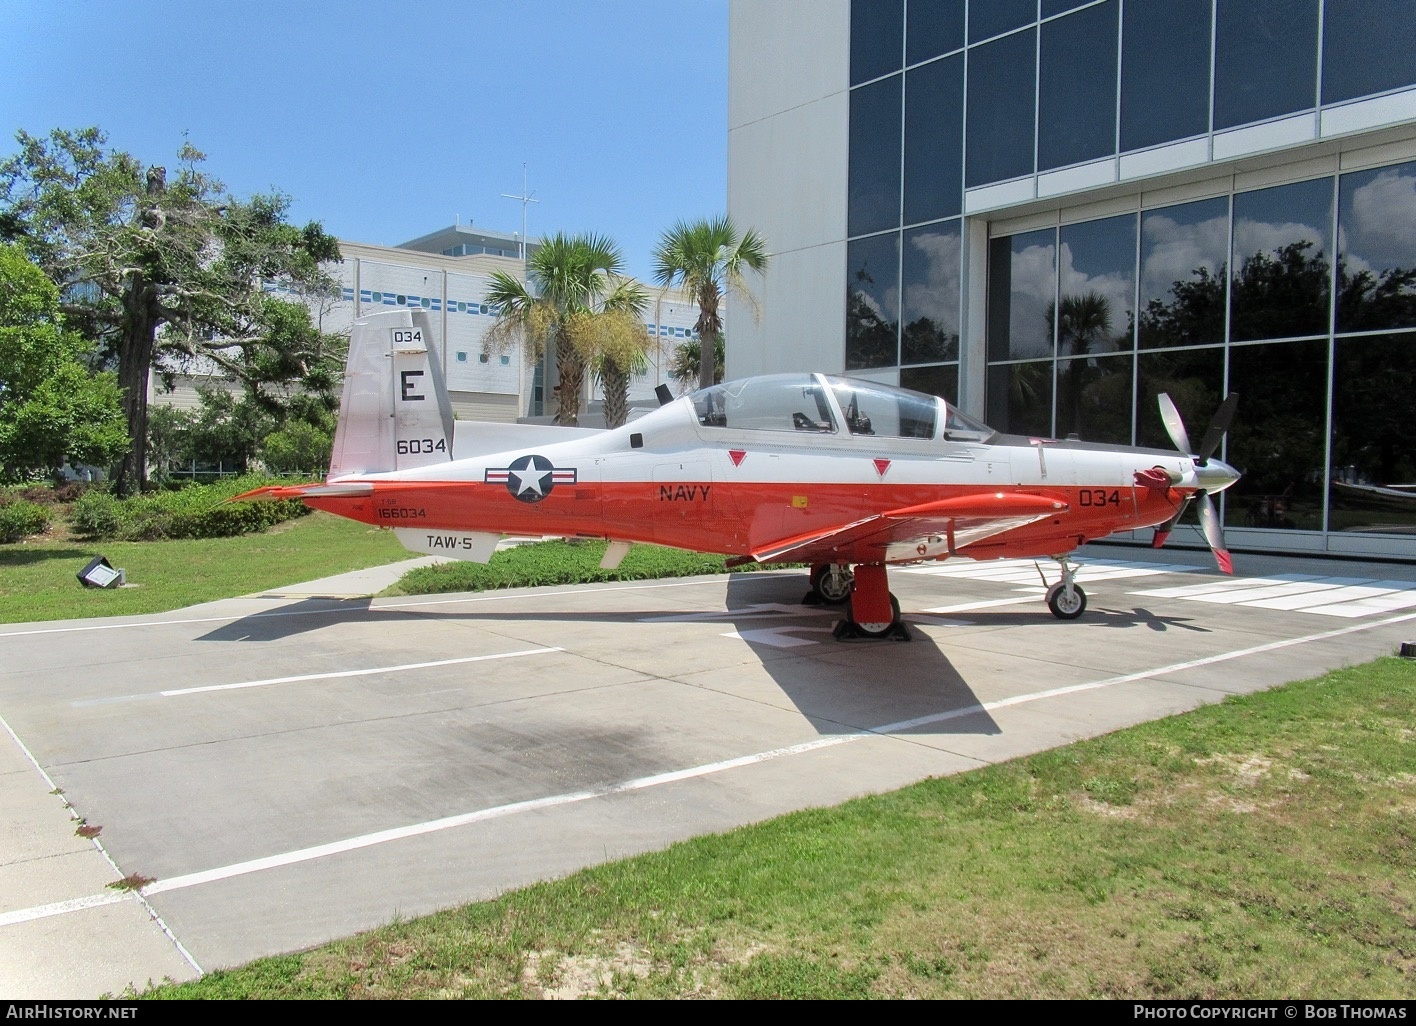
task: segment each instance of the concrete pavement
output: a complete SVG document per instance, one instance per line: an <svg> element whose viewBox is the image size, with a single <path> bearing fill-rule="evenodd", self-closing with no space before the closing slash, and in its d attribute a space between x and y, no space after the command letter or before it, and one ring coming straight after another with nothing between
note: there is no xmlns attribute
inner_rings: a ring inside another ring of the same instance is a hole
<svg viewBox="0 0 1416 1026"><path fill-rule="evenodd" d="M1013 757L1395 651L1416 636L1416 567L1238 555L1234 580L1212 573L1208 554L1106 547L1084 551L1080 580L1092 600L1084 619L1066 625L1047 615L1032 563L955 561L891 573L915 641L837 644L828 637L835 613L798 605L806 580L797 572L368 601L416 561L160 615L0 627L0 998L91 998L302 947L689 837ZM152 880L140 893L107 886L133 873Z"/></svg>

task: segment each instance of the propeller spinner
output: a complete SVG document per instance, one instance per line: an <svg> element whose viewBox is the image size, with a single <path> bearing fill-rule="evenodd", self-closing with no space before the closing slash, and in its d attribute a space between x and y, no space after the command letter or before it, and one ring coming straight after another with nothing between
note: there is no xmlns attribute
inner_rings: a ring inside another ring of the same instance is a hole
<svg viewBox="0 0 1416 1026"><path fill-rule="evenodd" d="M1211 459L1228 429L1238 403L1238 393L1230 393L1217 410L1205 434L1199 451L1192 449L1181 415L1167 393L1158 396L1161 416L1171 440L1180 452L1191 455L1195 462L1195 475L1201 487L1183 501L1173 517L1155 531L1152 546L1159 549L1164 544L1175 525L1184 514L1192 498L1197 501L1201 530L1216 559L1219 569L1225 573L1233 573L1232 561L1225 545L1220 519L1211 496L1235 483L1241 475L1225 463Z"/></svg>

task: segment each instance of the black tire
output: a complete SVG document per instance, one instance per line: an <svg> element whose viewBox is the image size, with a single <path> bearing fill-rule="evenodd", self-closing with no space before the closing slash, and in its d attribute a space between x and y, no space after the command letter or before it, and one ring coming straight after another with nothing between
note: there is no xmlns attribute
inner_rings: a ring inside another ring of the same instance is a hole
<svg viewBox="0 0 1416 1026"><path fill-rule="evenodd" d="M854 628L863 636L873 638L882 638L888 636L901 622L900 606L895 596L891 593L890 602L892 613L892 620L888 623L862 623L855 618L852 604L848 603L847 608L847 618Z"/></svg>
<svg viewBox="0 0 1416 1026"><path fill-rule="evenodd" d="M1059 582L1048 589L1046 598L1049 609L1056 618L1063 620L1073 620L1079 618L1085 611L1087 602L1085 593L1081 587L1074 584L1072 588L1072 601L1068 602L1064 585Z"/></svg>
<svg viewBox="0 0 1416 1026"><path fill-rule="evenodd" d="M810 573L810 585L823 605L838 606L846 602L849 598L853 581L853 575L848 568L843 566L838 569L832 564L817 564L812 567Z"/></svg>

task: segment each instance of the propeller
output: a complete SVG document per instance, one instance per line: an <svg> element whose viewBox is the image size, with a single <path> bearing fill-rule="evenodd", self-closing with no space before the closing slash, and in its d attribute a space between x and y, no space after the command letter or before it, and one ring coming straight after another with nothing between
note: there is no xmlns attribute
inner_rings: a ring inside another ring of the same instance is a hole
<svg viewBox="0 0 1416 1026"><path fill-rule="evenodd" d="M1225 573L1233 573L1232 560L1226 547L1219 516L1210 493L1221 491L1238 480L1238 473L1220 461L1210 461L1229 428L1238 403L1238 393L1230 393L1216 411L1198 450L1192 448L1182 417L1167 393L1161 393L1158 398L1162 420L1171 439L1179 451L1192 456L1196 466L1196 476L1201 486L1184 499L1173 517L1154 532L1152 547L1161 548L1193 499L1197 503L1201 530L1216 559L1219 569Z"/></svg>

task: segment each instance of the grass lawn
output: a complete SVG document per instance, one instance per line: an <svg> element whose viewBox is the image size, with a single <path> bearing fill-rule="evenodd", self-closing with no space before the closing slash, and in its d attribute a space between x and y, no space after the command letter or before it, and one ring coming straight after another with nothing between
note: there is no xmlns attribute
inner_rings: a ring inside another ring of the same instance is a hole
<svg viewBox="0 0 1416 1026"><path fill-rule="evenodd" d="M241 595L412 557L389 532L318 512L256 534L216 539L133 542L42 541L0 545L0 623L7 623L161 612L201 602ZM82 587L75 575L96 554L105 555L113 566L124 568L130 587L100 590Z"/></svg>
<svg viewBox="0 0 1416 1026"><path fill-rule="evenodd" d="M429 917L395 924L304 953L262 960L182 985L157 988L149 996L230 998L349 997L1074 998L1414 998L1416 990L1416 661L1389 658L986 769L688 842Z"/></svg>

